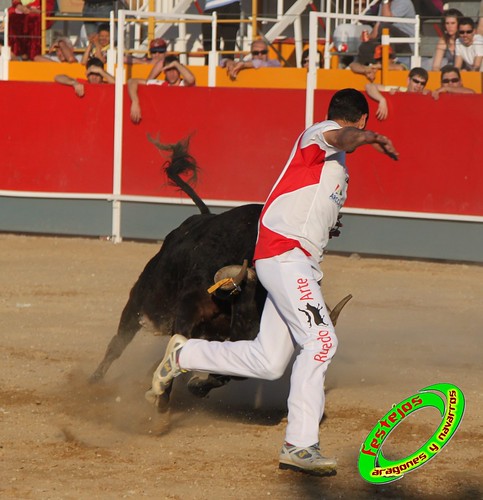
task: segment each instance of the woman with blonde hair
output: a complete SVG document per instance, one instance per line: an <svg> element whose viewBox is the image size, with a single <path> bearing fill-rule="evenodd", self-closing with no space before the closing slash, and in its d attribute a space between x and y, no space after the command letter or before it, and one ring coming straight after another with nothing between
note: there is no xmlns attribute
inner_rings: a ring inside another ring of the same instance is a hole
<svg viewBox="0 0 483 500"><path fill-rule="evenodd" d="M432 70L435 71L439 71L444 66L449 64L454 66L455 56L455 44L458 33L458 18L463 17L463 13L456 9L449 9L443 13L442 26L443 35L439 40L433 57Z"/></svg>

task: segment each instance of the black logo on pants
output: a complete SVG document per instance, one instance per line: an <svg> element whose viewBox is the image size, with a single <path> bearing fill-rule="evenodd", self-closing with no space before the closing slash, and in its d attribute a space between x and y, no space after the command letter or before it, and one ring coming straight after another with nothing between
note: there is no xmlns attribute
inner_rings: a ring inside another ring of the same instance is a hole
<svg viewBox="0 0 483 500"><path fill-rule="evenodd" d="M322 325L327 326L329 325L323 321L325 316L321 316L320 312L322 308L319 303L316 307L308 303L306 305L306 310L298 309L301 312L305 314L310 328L314 324L318 326Z"/></svg>

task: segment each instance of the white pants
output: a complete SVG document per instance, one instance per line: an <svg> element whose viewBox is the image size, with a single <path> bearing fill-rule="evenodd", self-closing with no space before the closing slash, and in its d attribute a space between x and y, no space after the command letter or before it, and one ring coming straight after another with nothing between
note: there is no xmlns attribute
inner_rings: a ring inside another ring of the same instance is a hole
<svg viewBox="0 0 483 500"><path fill-rule="evenodd" d="M282 376L293 354L295 342L301 346L301 350L295 360L292 370L288 403L288 423L286 431L286 442L305 448L319 442L319 424L323 414L325 401L324 388L325 373L337 346L337 339L318 282L321 276L320 270L313 267L309 258L299 249L294 249L279 256L258 260L256 264L257 275L268 293L262 315L259 335L252 341L221 342L190 339L180 351L179 363L182 368L190 371L194 370L227 375L274 380Z"/></svg>

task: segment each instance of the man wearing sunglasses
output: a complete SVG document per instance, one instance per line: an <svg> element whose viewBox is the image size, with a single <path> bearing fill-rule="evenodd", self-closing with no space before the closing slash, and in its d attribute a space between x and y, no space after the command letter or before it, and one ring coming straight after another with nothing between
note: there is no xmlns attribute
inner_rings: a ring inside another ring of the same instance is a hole
<svg viewBox="0 0 483 500"><path fill-rule="evenodd" d="M465 69L471 71L483 71L483 36L476 34L474 20L468 17L461 17L458 22L458 38L456 39L455 52L455 66L459 69Z"/></svg>
<svg viewBox="0 0 483 500"><path fill-rule="evenodd" d="M163 60L163 64L156 63L152 69L147 79L132 78L127 81L128 93L131 100L131 106L130 115L132 122L136 124L140 122L142 118L141 108L138 93L138 89L139 85L156 85L166 87L171 87L175 86L188 87L196 85L196 80L194 75L189 68L181 63L176 55L168 55ZM158 80L157 78L162 72L164 75L164 80Z"/></svg>
<svg viewBox="0 0 483 500"><path fill-rule="evenodd" d="M445 65L441 70L441 87L437 89L432 92L433 97L436 101L441 93L473 94L476 92L469 88L464 87L462 83L459 69L451 65Z"/></svg>
<svg viewBox="0 0 483 500"><path fill-rule="evenodd" d="M371 83L366 84L366 92L369 97L378 102L378 108L376 112L376 118L379 120L385 120L388 116L388 108L386 99L381 92L388 92L391 94L398 92L429 94L431 92L425 89L429 77L428 73L424 68L416 67L409 71L407 87L390 86Z"/></svg>
<svg viewBox="0 0 483 500"><path fill-rule="evenodd" d="M263 40L257 40L251 43L251 59L247 60L242 60L235 63L233 60L225 60L225 66L227 70L227 73L232 80L236 80L239 72L246 69L257 69L263 67L279 67L281 66L279 61L268 57L268 46Z"/></svg>

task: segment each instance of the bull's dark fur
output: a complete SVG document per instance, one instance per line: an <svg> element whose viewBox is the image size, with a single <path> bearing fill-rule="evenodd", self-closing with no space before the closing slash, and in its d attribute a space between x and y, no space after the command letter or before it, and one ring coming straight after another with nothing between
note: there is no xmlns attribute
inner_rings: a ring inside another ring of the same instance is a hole
<svg viewBox="0 0 483 500"><path fill-rule="evenodd" d="M192 197L200 210L201 214L191 216L167 236L160 250L148 263L131 290L129 299L123 310L117 332L109 344L104 358L90 379L96 381L103 378L113 361L118 358L142 326L147 326L166 335L180 333L189 338L204 338L214 340L228 340L253 339L258 332L259 320L266 293L258 282L245 282L241 293L224 301L208 294L207 290L213 283L213 278L217 270L228 265L241 264L245 258L251 264L256 240L258 221L262 206L258 204L245 205L217 215L211 214L203 202L179 176L187 171L192 175L196 173L196 162L187 152L188 141L168 146L152 141L161 149L172 150L172 155L166 169L167 176ZM192 388L203 396L209 389L201 388L195 383ZM229 377L218 378L225 383Z"/></svg>

